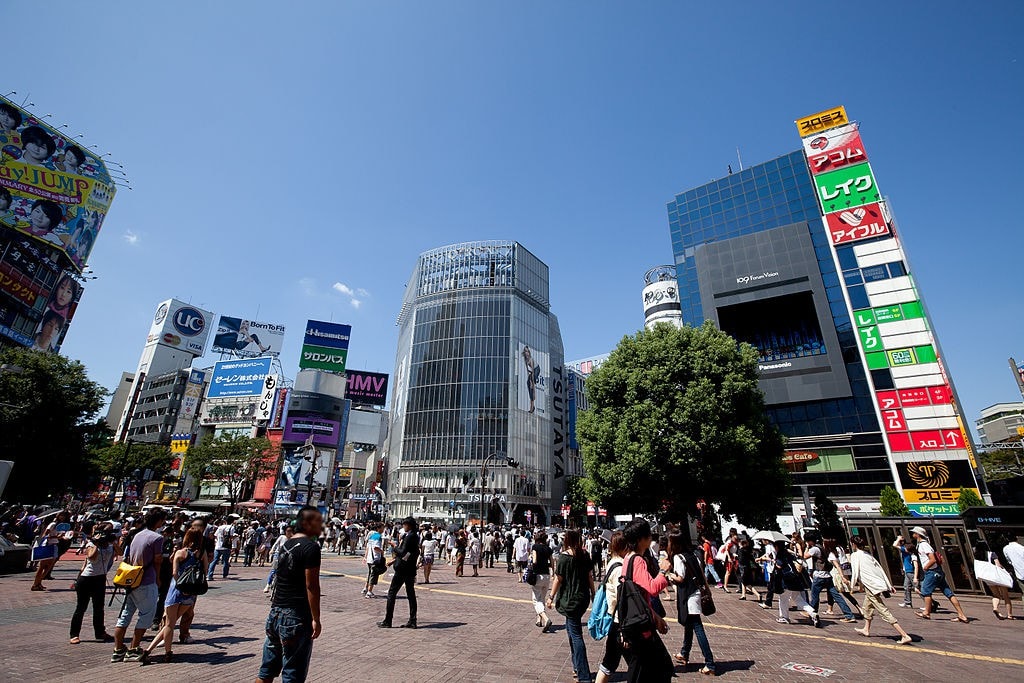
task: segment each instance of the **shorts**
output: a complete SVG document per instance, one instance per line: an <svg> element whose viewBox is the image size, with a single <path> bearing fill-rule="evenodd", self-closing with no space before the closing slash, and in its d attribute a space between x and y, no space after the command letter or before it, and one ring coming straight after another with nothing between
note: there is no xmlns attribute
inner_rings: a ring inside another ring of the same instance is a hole
<svg viewBox="0 0 1024 683"><path fill-rule="evenodd" d="M424 556L423 559L423 564L426 565L431 565L434 563L434 559L436 559L432 556Z"/></svg>
<svg viewBox="0 0 1024 683"><path fill-rule="evenodd" d="M937 590L941 591L945 597L950 598L954 597L954 593L949 587L943 572L936 570L927 570L921 583L920 590L920 594L924 597L930 596Z"/></svg>
<svg viewBox="0 0 1024 683"><path fill-rule="evenodd" d="M126 596L115 625L119 628L127 628L134 614L138 611L138 616L135 627L136 630L149 628L152 624L156 615L156 610L159 597L158 587L156 583L142 585L127 592Z"/></svg>
<svg viewBox="0 0 1024 683"><path fill-rule="evenodd" d="M528 565L528 561L517 561L516 563L517 569L521 570L525 570L526 569Z"/></svg>

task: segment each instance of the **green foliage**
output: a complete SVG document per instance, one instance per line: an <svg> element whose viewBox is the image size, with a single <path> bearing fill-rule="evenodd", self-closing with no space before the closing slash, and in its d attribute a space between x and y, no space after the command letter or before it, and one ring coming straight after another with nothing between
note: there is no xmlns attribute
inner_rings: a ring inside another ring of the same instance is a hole
<svg viewBox="0 0 1024 683"><path fill-rule="evenodd" d="M200 444L190 447L184 459L184 466L187 472L197 480L222 482L226 487L232 508L243 495L250 494L258 480L275 472L280 451L266 438L254 438L229 432L215 438L207 437Z"/></svg>
<svg viewBox="0 0 1024 683"><path fill-rule="evenodd" d="M959 491L959 495L957 501L959 512L962 513L969 508L974 507L981 507L986 506L984 502L973 489L961 487Z"/></svg>
<svg viewBox="0 0 1024 683"><path fill-rule="evenodd" d="M818 494L814 499L813 506L816 525L823 538L832 539L843 542L845 541L845 531L838 513L838 506L829 498L823 494Z"/></svg>
<svg viewBox="0 0 1024 683"><path fill-rule="evenodd" d="M887 517L910 517L910 511L899 492L892 486L887 486L882 489L880 496L880 515Z"/></svg>
<svg viewBox="0 0 1024 683"><path fill-rule="evenodd" d="M15 464L4 494L5 498L26 502L38 502L85 486L93 473L86 447L103 438L106 430L98 421L98 415L109 392L88 378L84 365L57 354L43 353L21 348L8 348L0 352L0 415L0 459L12 460Z"/></svg>
<svg viewBox="0 0 1024 683"><path fill-rule="evenodd" d="M736 515L743 524L769 529L787 498L789 478L782 463L783 437L767 420L762 393L758 387L756 350L736 341L709 322L697 328L660 325L623 339L607 361L587 379L586 390L591 409L580 414L576 429L588 475L587 490L606 506L620 511L661 515L664 519L680 520L695 512L697 499L720 505L722 515Z"/></svg>
<svg viewBox="0 0 1024 683"><path fill-rule="evenodd" d="M151 471L150 480L158 480L169 473L172 459L168 446L148 443L113 443L112 440L101 447L91 449L94 462L101 475L111 477L119 481L131 476L135 470L139 470L140 474L144 474L147 469Z"/></svg>
<svg viewBox="0 0 1024 683"><path fill-rule="evenodd" d="M979 451L978 457L983 467L986 480L993 481L1012 478L1018 476L1024 476L1024 451L1013 449L1002 449L990 451Z"/></svg>

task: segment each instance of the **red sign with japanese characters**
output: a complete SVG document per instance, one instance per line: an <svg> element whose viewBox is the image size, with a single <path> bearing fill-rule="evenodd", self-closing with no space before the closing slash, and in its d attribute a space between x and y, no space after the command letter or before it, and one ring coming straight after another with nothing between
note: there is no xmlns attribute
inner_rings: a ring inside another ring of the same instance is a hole
<svg viewBox="0 0 1024 683"><path fill-rule="evenodd" d="M881 207L880 203L872 203L838 212L825 214L825 218L832 243L836 245L890 234L890 231Z"/></svg>
<svg viewBox="0 0 1024 683"><path fill-rule="evenodd" d="M816 175L845 166L860 163L868 160L858 129L856 124L850 124L815 136L808 137L803 140L805 153L812 174Z"/></svg>

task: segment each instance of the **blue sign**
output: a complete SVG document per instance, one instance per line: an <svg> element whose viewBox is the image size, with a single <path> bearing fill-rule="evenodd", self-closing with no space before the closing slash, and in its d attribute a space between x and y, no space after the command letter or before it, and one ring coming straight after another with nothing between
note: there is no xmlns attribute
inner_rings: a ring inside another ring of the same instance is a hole
<svg viewBox="0 0 1024 683"><path fill-rule="evenodd" d="M184 336L189 337L193 337L202 333L205 328L205 319L202 313L194 308L185 306L179 309L175 312L172 322L175 329Z"/></svg>
<svg viewBox="0 0 1024 683"><path fill-rule="evenodd" d="M272 359L268 357L260 358L224 361L216 362L210 383L207 398L257 396L262 393L266 376L270 374Z"/></svg>
<svg viewBox="0 0 1024 683"><path fill-rule="evenodd" d="M335 349L348 349L351 332L351 326L342 324L320 321L308 320L304 338L304 345L309 345Z"/></svg>

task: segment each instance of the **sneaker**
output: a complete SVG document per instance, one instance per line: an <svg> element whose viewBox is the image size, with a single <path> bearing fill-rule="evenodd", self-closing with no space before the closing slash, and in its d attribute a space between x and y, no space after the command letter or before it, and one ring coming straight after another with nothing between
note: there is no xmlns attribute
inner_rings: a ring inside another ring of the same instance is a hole
<svg viewBox="0 0 1024 683"><path fill-rule="evenodd" d="M812 618L812 621L815 628L823 628L823 624L822 623L819 615L815 614Z"/></svg>
<svg viewBox="0 0 1024 683"><path fill-rule="evenodd" d="M137 648L131 648L127 650L124 657L124 661L138 661L141 659L143 651L141 647Z"/></svg>
<svg viewBox="0 0 1024 683"><path fill-rule="evenodd" d="M113 663L124 662L127 650L123 649L119 650L115 649L111 656L110 661Z"/></svg>

